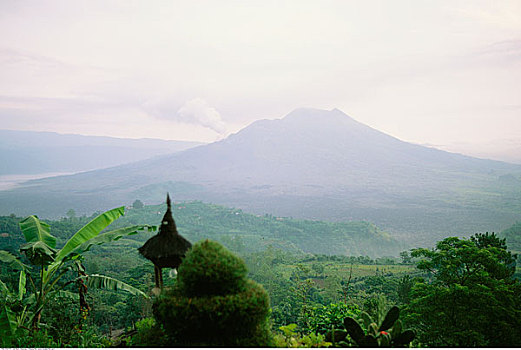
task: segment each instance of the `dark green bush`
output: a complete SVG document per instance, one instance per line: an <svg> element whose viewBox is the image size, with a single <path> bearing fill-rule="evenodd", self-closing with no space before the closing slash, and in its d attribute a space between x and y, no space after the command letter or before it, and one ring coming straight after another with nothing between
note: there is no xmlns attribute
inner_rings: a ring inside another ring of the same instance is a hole
<svg viewBox="0 0 521 350"><path fill-rule="evenodd" d="M137 333L129 338L126 342L128 347L164 347L168 346L164 332L160 326L156 323L155 319L151 318L145 318L135 323L135 326Z"/></svg>
<svg viewBox="0 0 521 350"><path fill-rule="evenodd" d="M172 341L171 346L219 346L223 347L236 346L246 347L270 345L270 332L267 323L269 312L269 297L262 286L246 278L246 268L241 259L235 256L217 242L207 241L196 243L188 253L179 270L178 282L174 288L165 292L154 304L153 309L155 317Z"/></svg>
<svg viewBox="0 0 521 350"><path fill-rule="evenodd" d="M359 308L355 305L341 303L337 304L331 303L333 304L326 305L314 306L306 313L307 323L303 330L304 333L315 333L324 334L331 330L331 328L339 329L343 328L343 322L346 317L350 317L357 318L361 312Z"/></svg>
<svg viewBox="0 0 521 350"><path fill-rule="evenodd" d="M50 348L63 347L60 341L56 341L50 336L46 330L41 329L31 333L27 332L18 336L17 338L5 339L5 340L0 338L0 345L7 348L11 347L16 348Z"/></svg>
<svg viewBox="0 0 521 350"><path fill-rule="evenodd" d="M229 251L220 244L213 241L206 240L195 244L183 260L178 272L178 280L179 288L183 291L184 295L193 296L222 295L243 291L247 273L246 265L243 260Z"/></svg>

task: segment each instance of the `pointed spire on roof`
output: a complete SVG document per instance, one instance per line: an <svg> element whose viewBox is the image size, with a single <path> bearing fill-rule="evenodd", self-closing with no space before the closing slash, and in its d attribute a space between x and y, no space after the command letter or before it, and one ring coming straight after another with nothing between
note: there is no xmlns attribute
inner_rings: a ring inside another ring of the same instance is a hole
<svg viewBox="0 0 521 350"><path fill-rule="evenodd" d="M176 236L179 236L175 222L173 218L171 206L171 202L168 192L166 201L167 205L167 210L164 215L159 229L159 235L164 235L166 234Z"/></svg>
<svg viewBox="0 0 521 350"><path fill-rule="evenodd" d="M172 215L171 204L169 194L166 196L167 210L162 220L158 234L150 238L142 247L138 248L139 252L146 258L152 261L157 266L160 268L166 267L177 268L180 264L182 259L185 255L186 251L191 247L191 243L178 233L174 219Z"/></svg>

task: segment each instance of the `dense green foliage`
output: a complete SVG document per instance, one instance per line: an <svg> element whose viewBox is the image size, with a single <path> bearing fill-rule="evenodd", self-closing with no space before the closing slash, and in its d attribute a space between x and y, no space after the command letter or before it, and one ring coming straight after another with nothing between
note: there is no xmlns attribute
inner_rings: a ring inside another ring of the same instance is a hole
<svg viewBox="0 0 521 350"><path fill-rule="evenodd" d="M332 328L337 329L342 327L344 319L347 317L360 317L360 309L357 305L340 303L337 304L333 303L326 305L318 305L311 308L305 316L306 318L306 326L302 330L306 333L314 333L325 334Z"/></svg>
<svg viewBox="0 0 521 350"><path fill-rule="evenodd" d="M402 244L393 239L389 234L379 229L371 223L358 221L340 222L329 222L305 220L301 220L285 217L277 217L270 215L254 215L245 213L241 210L194 201L188 202L176 203L173 208L173 212L179 232L189 240L193 242L208 238L222 242L228 247L237 251L246 252L261 251L271 246L293 252L334 255L345 255L378 257L385 256L395 256L405 248ZM140 209L128 208L125 215L114 224L115 227L140 224L158 225L166 209L166 205L152 205ZM78 222L86 223L87 217L73 217L66 219L49 221L55 231L63 231L65 237L69 237L73 232L69 226L74 226ZM140 235L133 238L144 242L148 237ZM0 225L0 234L11 230L3 231ZM56 233L58 240L61 234Z"/></svg>
<svg viewBox="0 0 521 350"><path fill-rule="evenodd" d="M299 324L296 332L305 332L300 340L311 342L318 339L309 332L323 331L330 316L337 321L365 307L375 310L375 299L379 293L391 291L390 300L396 300L395 284L402 275L411 271L411 266L395 264L400 259L384 258L372 259L367 256L339 256L303 254L300 250L283 251L268 238L259 241L249 240L248 236L238 236L236 230L231 234L220 234L224 228L232 226L227 220L232 219L235 226L244 220L236 210L194 202L183 208L183 204L176 204L176 213L185 213L186 217L176 218L185 227L179 230L193 241L194 235L186 232L186 228L196 228L197 235L204 237L204 230L208 230L208 236L213 236L226 246L243 257L248 267L250 278L263 285L268 292L271 300L273 329L295 322ZM152 288L153 266L139 256L136 250L149 236L142 234L122 238L112 245L94 246L84 253L86 270L91 273L104 273L122 280L135 287L145 290ZM151 317L150 302L139 298L109 291L88 290L89 303L92 307L88 318L84 323L107 335L113 330L134 326L142 317ZM59 246L63 243L93 217L71 217L57 221L49 221ZM156 224L163 215L146 207L140 210L128 210L127 214L111 225L118 226L147 222ZM0 217L0 227L13 227L4 231L10 234L2 240L8 250L15 252L23 239L17 224L20 219L15 217ZM1 279L13 285L17 282L17 277L0 264ZM262 219L284 228L284 221L263 217ZM353 277L348 287L349 293L347 300L344 292L351 269ZM165 285L173 285L175 280L166 272ZM208 214L216 224L210 226L210 219L201 220ZM254 226L251 222L242 229ZM165 209L156 205L154 209ZM345 301L355 303L346 305ZM263 228L255 228L261 232Z"/></svg>
<svg viewBox="0 0 521 350"><path fill-rule="evenodd" d="M401 310L402 330L413 329L416 334L412 346L519 346L521 310L521 290L515 274L515 257L507 251L517 235L518 224L500 234L506 241L490 234L478 234L469 239L449 238L442 241L433 249L418 249L388 257L374 258L375 246L369 250L347 247L346 251L362 252L357 256L334 255L321 248L327 254L311 253L321 236L320 225L345 225L347 232L351 229L368 243L379 241L364 229L364 223L306 225L307 221L245 214L238 210L195 202L175 204L174 215L180 232L193 242L203 238L215 239L233 253L216 244L204 249L196 244L197 255L187 257L177 276L167 269L164 274L166 291L161 298L165 313L162 317L183 319L208 317L209 312L224 313L234 310L236 317L251 317L244 311L257 305L268 305L271 311L259 334L260 339L272 338L274 346L326 347L343 345L327 336L331 329L344 329L344 320L349 316L361 326L365 335L368 330L363 323L366 313L377 325L382 323L388 310L396 304ZM201 338L215 322L197 322L200 326L188 327L186 322L172 323L187 336L179 339L175 329L169 328L151 311L154 300L112 290L89 289L85 299L91 308L85 320L78 306L77 284L71 283L63 289L76 295L74 299L65 293L49 299L41 315L41 323L47 325L36 331L20 334L9 346L57 347L62 346L144 346L149 347L222 344L222 340ZM143 233L138 235L106 235L83 246L82 263L88 275L106 274L142 291L150 291L153 286L153 265L137 254L137 248L152 235ZM32 288L11 265L0 264L0 296L15 317L30 303L29 293L19 300L19 290ZM56 221L46 220L58 247L64 247L73 235L96 217L97 213L90 217L72 215ZM16 256L26 240L19 226L20 217L0 217L0 248ZM159 224L165 206L146 206L141 209L131 209L109 227L113 231L135 223ZM71 271L62 276L64 283L77 280L77 272ZM251 282L245 282L248 278L260 284L270 297L265 303L263 290ZM26 246L24 251L38 253L38 244ZM30 267L29 257L24 254L17 260ZM99 244L111 240L118 240L113 245ZM180 308L174 314L174 300ZM346 343L353 345L351 337L346 337ZM6 319L0 309L0 322ZM335 243L341 240L340 236L330 241ZM228 340L237 335L230 331ZM325 248L329 242L320 242Z"/></svg>
<svg viewBox="0 0 521 350"><path fill-rule="evenodd" d="M478 234L468 239L461 239L454 237L447 238L437 244L434 249L417 249L412 252L413 257L422 258L418 263L419 269L428 273L424 280L416 284L412 289L412 298L408 307L410 323L415 325L419 332L419 338L422 344L432 346L482 347L521 346L521 285L518 280L512 279L515 269L515 256L506 250L505 240L499 238L493 234Z"/></svg>
<svg viewBox="0 0 521 350"><path fill-rule="evenodd" d="M151 317L141 319L141 320L135 323L136 333L127 339L126 340L127 345L131 347L168 347L168 338L161 326L157 324L156 320Z"/></svg>
<svg viewBox="0 0 521 350"><path fill-rule="evenodd" d="M362 327L357 321L350 317L344 318L344 326L347 333L356 346L363 347L403 347L408 345L415 338L415 333L411 330L403 330L401 321L399 319L400 310L397 306L392 306L379 323L374 322L370 315L364 312L362 315L363 323L366 330L365 332ZM335 329L329 332L329 338L335 338ZM337 332L340 336L338 340L343 341L345 337L342 332Z"/></svg>
<svg viewBox="0 0 521 350"><path fill-rule="evenodd" d="M34 337L42 324L41 320L43 312L48 308L48 304L59 297L79 298L79 305L80 320L86 317L90 308L85 298L88 288L94 286L114 290L122 290L147 297L142 291L113 278L95 274L88 276L82 263L83 258L82 253L88 250L91 246L104 243L118 239L123 236L133 234L148 227L136 225L99 234L104 229L124 213L124 207L119 207L106 212L99 215L75 233L59 250L56 245L57 239L50 232L50 225L40 220L35 216L30 216L20 221L19 225L26 242L19 249L26 261L23 261L8 251L0 250L0 261L19 273L19 277L16 292L0 280L0 334L2 338L2 346L15 345L19 338L28 335ZM73 293L65 288L70 285L76 285L79 290L78 294ZM71 272L78 277L70 277ZM32 293L28 290L27 286L31 287ZM80 321L79 330L82 326Z"/></svg>
<svg viewBox="0 0 521 350"><path fill-rule="evenodd" d="M245 252L259 251L271 246L294 252L304 252L317 254L342 255L395 256L405 247L385 233L371 223L355 221L338 223L295 219L284 217L264 216L248 214L239 209L229 208L221 206L194 201L188 202L176 203L173 208L173 212L179 232L192 242L208 238L222 242L233 249ZM165 211L165 205L156 205L137 210L130 210L118 224L123 225L130 225L141 223L156 225L160 220Z"/></svg>
<svg viewBox="0 0 521 350"><path fill-rule="evenodd" d="M244 291L245 287L247 271L244 261L216 242L206 240L199 244L194 245L191 251L187 255L179 269L177 280L177 287L187 295L192 296L224 295L238 293Z"/></svg>
<svg viewBox="0 0 521 350"><path fill-rule="evenodd" d="M228 251L218 243L206 240L195 244L187 254L178 275L178 282L172 290L168 291L154 303L154 315L168 334L172 337L174 343L169 345L198 346L266 346L270 344L270 335L267 323L269 310L269 298L262 286L246 278L246 267L243 261Z"/></svg>

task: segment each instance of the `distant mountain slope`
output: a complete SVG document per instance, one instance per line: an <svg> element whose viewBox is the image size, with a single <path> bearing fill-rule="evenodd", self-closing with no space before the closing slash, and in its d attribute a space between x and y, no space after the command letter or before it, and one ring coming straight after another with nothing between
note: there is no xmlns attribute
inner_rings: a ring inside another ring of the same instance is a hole
<svg viewBox="0 0 521 350"><path fill-rule="evenodd" d="M202 144L196 142L170 141L155 139L127 139L107 137L61 134L49 132L16 131L12 130L0 130L0 165L0 175L13 174L30 174L54 172L76 172L95 169L99 169L145 159L160 155L184 150Z"/></svg>
<svg viewBox="0 0 521 350"><path fill-rule="evenodd" d="M362 124L338 110L297 109L282 119L258 121L224 140L173 154L122 166L74 175L31 181L17 190L0 192L0 213L25 213L38 211L43 215L59 215L71 207L84 212L107 208L139 198L149 203L159 203L169 190L176 200L197 199L238 207L257 213L271 213L283 216L344 221L350 219L370 221L391 232L421 243L425 238L429 243L445 235L470 235L477 231L497 231L511 225L521 214L521 166L496 161L477 159L404 142Z"/></svg>

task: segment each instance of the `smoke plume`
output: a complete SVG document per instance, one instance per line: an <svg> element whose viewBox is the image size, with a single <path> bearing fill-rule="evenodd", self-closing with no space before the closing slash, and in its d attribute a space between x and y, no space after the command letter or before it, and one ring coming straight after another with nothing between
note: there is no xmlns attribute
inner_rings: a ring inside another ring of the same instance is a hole
<svg viewBox="0 0 521 350"><path fill-rule="evenodd" d="M208 128L223 136L226 134L226 128L225 124L221 118L220 113L215 108L209 107L205 100L199 98L195 98L188 101L177 111L177 115L180 121L194 124L198 124Z"/></svg>

